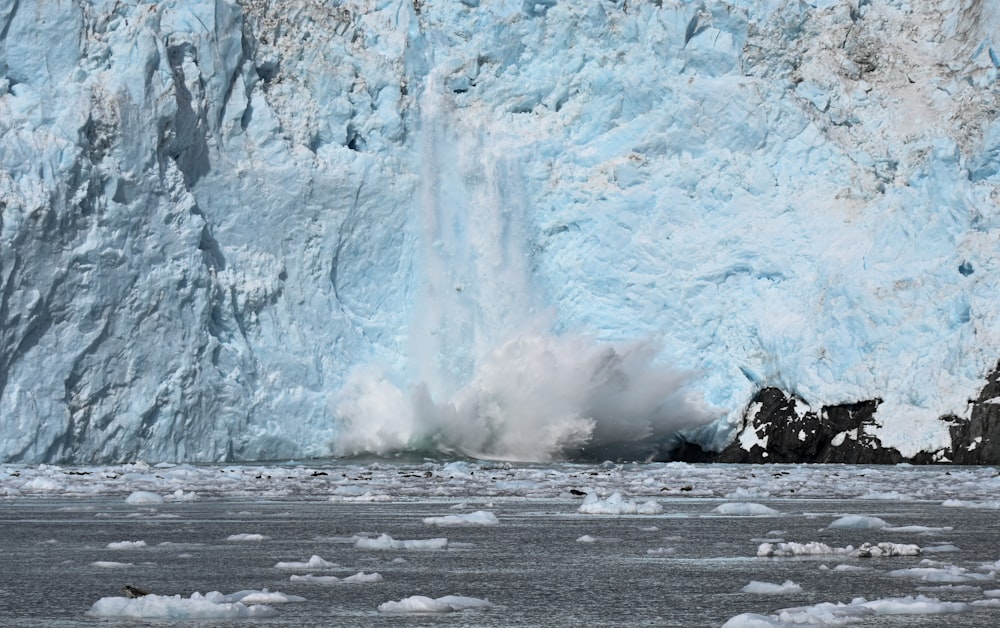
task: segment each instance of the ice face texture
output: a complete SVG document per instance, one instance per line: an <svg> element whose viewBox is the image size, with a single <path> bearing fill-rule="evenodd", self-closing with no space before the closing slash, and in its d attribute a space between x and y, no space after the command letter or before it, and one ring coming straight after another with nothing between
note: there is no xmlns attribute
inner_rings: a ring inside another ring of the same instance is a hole
<svg viewBox="0 0 1000 628"><path fill-rule="evenodd" d="M549 459L599 443L662 442L680 428L708 448L724 445L756 389L776 386L816 405L879 398L877 436L906 455L948 445L948 430L936 417L964 409L997 357L999 123L995 122L1000 8L972 0L740 0L704 2L314 1L0 2L0 462L269 459L433 446L497 458Z"/></svg>

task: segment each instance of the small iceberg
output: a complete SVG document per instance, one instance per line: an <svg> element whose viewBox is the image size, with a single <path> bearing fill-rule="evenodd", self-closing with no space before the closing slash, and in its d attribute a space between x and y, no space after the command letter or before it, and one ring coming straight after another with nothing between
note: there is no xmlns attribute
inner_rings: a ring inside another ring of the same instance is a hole
<svg viewBox="0 0 1000 628"><path fill-rule="evenodd" d="M385 613L446 613L460 611L472 608L483 608L493 606L488 600L454 595L441 597L434 599L420 595L408 597L398 601L391 601L379 605L378 610Z"/></svg>

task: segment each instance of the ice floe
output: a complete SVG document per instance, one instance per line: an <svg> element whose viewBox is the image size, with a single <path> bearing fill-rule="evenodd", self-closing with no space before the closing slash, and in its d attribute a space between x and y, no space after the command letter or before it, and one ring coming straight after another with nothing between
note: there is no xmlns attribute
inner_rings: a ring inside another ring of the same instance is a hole
<svg viewBox="0 0 1000 628"><path fill-rule="evenodd" d="M725 515L750 516L767 516L780 514L779 511L759 503L745 502L730 502L721 504L715 508L713 512Z"/></svg>
<svg viewBox="0 0 1000 628"><path fill-rule="evenodd" d="M462 515L450 515L434 517L428 517L423 519L424 524L444 527L451 526L488 526L497 525L499 521L495 514L489 511L483 511L482 510Z"/></svg>
<svg viewBox="0 0 1000 628"><path fill-rule="evenodd" d="M387 602L378 606L378 610L385 613L446 613L475 608L485 608L493 605L487 600L472 597L456 596L452 595L440 597L435 599L418 595L405 598L401 600Z"/></svg>
<svg viewBox="0 0 1000 628"><path fill-rule="evenodd" d="M382 534L376 538L362 537L357 537L353 545L358 549L367 550L435 550L446 549L448 546L448 538L437 538L410 540L397 540L387 534Z"/></svg>
<svg viewBox="0 0 1000 628"><path fill-rule="evenodd" d="M334 576L317 576L312 574L298 575L292 575L289 581L296 582L302 582L316 584L330 584L334 583L357 584L365 584L383 582L384 580L383 576L378 572L366 573L362 571L354 575L341 578Z"/></svg>
<svg viewBox="0 0 1000 628"><path fill-rule="evenodd" d="M918 556L922 552L918 545L884 542L875 544L865 543L856 548L850 545L842 548L832 546L819 542L798 543L794 542L783 542L779 543L763 543L759 545L756 556L765 557L820 556L825 555L863 557L861 558L904 556Z"/></svg>
<svg viewBox="0 0 1000 628"><path fill-rule="evenodd" d="M752 581L741 589L742 592L756 594L778 594L802 592L802 587L798 584L786 579L785 583L779 584L757 581Z"/></svg>
<svg viewBox="0 0 1000 628"><path fill-rule="evenodd" d="M655 515L662 514L663 509L657 502L650 500L641 504L623 497L621 493L616 491L611 494L607 499L600 499L595 492L588 493L583 502L578 508L578 512L583 514L610 515Z"/></svg>
<svg viewBox="0 0 1000 628"><path fill-rule="evenodd" d="M253 533L241 533L228 536L226 540L236 542L263 542L271 539L271 537L265 535Z"/></svg>
<svg viewBox="0 0 1000 628"><path fill-rule="evenodd" d="M312 555L308 561L295 561L279 562L274 565L275 569L288 570L317 570L335 568L340 566L335 563L330 562L317 555Z"/></svg>
<svg viewBox="0 0 1000 628"><path fill-rule="evenodd" d="M806 625L815 625L838 626L856 623L860 618L877 615L915 615L959 613L972 611L975 607L971 603L942 601L938 599L918 595L895 598L888 598L869 601L863 598L856 598L849 603L822 603L810 606L795 607L782 609L771 615L764 615L748 613L735 616L723 624L723 628L750 628L783 627Z"/></svg>
<svg viewBox="0 0 1000 628"><path fill-rule="evenodd" d="M271 617L278 613L270 604L304 601L301 597L263 590L259 591L242 591L228 595L215 591L204 594L194 593L189 597L150 594L135 598L121 597L104 597L95 602L87 613L90 617L107 618L127 618L165 620L233 619Z"/></svg>
<svg viewBox="0 0 1000 628"><path fill-rule="evenodd" d="M141 540L136 541L125 541L108 543L106 547L109 549L117 550L134 549L146 547L146 542Z"/></svg>

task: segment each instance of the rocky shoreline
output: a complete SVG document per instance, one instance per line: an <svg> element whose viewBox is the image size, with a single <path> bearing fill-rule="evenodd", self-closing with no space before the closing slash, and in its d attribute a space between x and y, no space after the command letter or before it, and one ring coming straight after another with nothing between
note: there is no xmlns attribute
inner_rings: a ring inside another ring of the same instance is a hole
<svg viewBox="0 0 1000 628"><path fill-rule="evenodd" d="M950 448L932 452L921 452L911 457L904 456L895 448L885 446L865 428L877 426L876 411L881 403L879 398L821 407L815 411L805 400L774 387L762 388L748 405L736 438L720 452L707 451L692 443L686 443L671 453L671 460L692 462L743 463L764 463L933 464L1000 465L1000 363L989 374L986 384L975 399L969 399L971 410L968 420L952 413L939 418L949 424L952 444Z"/></svg>

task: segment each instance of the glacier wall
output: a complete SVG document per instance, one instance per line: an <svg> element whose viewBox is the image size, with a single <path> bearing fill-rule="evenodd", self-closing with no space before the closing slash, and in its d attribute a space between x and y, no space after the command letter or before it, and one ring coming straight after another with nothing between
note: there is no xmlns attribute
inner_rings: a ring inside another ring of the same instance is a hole
<svg viewBox="0 0 1000 628"><path fill-rule="evenodd" d="M818 405L879 397L879 438L907 455L948 445L944 413L962 414L998 358L998 234L1000 8L986 0L608 0L580 3L551 0L140 1L0 0L0 461L239 460L331 455L429 445L501 457L543 459L598 437L606 441L662 439L681 427L707 448L726 444L754 391L773 385Z"/></svg>

